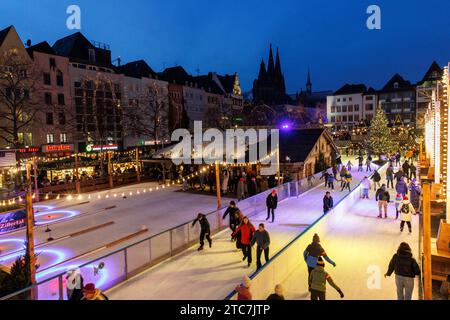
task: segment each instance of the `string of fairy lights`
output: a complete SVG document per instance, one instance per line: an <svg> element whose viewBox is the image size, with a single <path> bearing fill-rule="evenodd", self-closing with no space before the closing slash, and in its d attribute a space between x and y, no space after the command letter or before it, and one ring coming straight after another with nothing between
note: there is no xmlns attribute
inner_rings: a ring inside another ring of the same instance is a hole
<svg viewBox="0 0 450 320"><path fill-rule="evenodd" d="M80 201L85 200L90 200L111 199L118 198L119 196L123 198L133 196L137 196L167 189L168 188L191 180L208 171L208 169L215 166L215 164L207 164L197 171L167 183L155 187L141 188L137 190L125 192L115 192L111 191L109 192L101 191L94 194L92 193L87 194L59 193L47 192L49 193L39 193L39 199L50 200L50 198L58 200L63 199L69 201L76 200ZM248 167L246 166L261 164L276 155L278 149L256 161L241 163L228 163L224 161L218 164L224 167ZM12 198L0 201L0 206L2 207L22 204L25 200L23 196L17 196ZM36 199L36 193L32 193L32 199Z"/></svg>

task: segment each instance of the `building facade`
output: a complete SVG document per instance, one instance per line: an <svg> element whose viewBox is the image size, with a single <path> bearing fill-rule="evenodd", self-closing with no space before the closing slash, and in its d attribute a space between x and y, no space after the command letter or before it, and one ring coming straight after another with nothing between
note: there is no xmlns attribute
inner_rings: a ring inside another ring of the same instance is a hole
<svg viewBox="0 0 450 320"><path fill-rule="evenodd" d="M327 96L327 121L332 127L332 131L337 132L342 130L345 131L350 131L355 127L359 125L361 121L370 120L373 118L376 107L376 94L374 90L369 87L369 91L364 84L346 84L331 95Z"/></svg>
<svg viewBox="0 0 450 320"><path fill-rule="evenodd" d="M415 86L410 83L412 82L405 80L400 74L395 74L385 85L382 89L378 91L378 99L379 106L383 108L390 124L391 125L410 125L415 126L416 118L416 91Z"/></svg>

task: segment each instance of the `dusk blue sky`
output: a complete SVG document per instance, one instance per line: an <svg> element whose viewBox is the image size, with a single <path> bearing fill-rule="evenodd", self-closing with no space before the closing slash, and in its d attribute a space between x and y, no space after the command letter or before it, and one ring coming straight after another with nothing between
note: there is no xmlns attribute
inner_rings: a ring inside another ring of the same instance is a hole
<svg viewBox="0 0 450 320"><path fill-rule="evenodd" d="M198 67L202 74L211 71L226 73L238 72L244 92L250 90L254 79L257 75L261 58L267 59L269 43L280 48L281 61L288 92L292 93L304 88L308 67L311 71L313 90L335 90L345 83L364 83L379 89L396 71L412 82L419 81L433 60L444 66L450 59L450 0L385 0L333 0L281 0L275 1L257 0L173 0L169 1L145 0L87 0L81 1L51 0L0 0L0 29L13 24L24 42L29 38L35 43L45 40L52 44L58 39L74 32L66 28L66 8L72 4L80 5L82 12L82 32L90 39L110 44L114 58L121 57L123 62L145 59L155 71L161 71L164 66L182 65L190 73L196 75ZM371 30L366 29L366 8L373 3L381 7L382 30Z"/></svg>

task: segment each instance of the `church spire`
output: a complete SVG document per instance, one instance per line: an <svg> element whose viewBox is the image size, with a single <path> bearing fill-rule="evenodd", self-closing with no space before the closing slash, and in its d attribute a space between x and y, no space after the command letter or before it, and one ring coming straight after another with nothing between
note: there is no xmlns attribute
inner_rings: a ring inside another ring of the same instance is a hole
<svg viewBox="0 0 450 320"><path fill-rule="evenodd" d="M310 95L312 91L312 85L310 75L310 71L308 67L307 83L306 84L306 93Z"/></svg>
<svg viewBox="0 0 450 320"><path fill-rule="evenodd" d="M281 78L282 74L281 69L281 65L279 55L279 49L277 48L276 54L275 71L275 75L280 78Z"/></svg>
<svg viewBox="0 0 450 320"><path fill-rule="evenodd" d="M274 72L274 62L272 48L272 44L270 44L270 48L268 64L267 70L268 76L270 80L273 80Z"/></svg>
<svg viewBox="0 0 450 320"><path fill-rule="evenodd" d="M266 69L264 61L264 59L261 60L261 61L258 77L259 80L262 80L266 78Z"/></svg>

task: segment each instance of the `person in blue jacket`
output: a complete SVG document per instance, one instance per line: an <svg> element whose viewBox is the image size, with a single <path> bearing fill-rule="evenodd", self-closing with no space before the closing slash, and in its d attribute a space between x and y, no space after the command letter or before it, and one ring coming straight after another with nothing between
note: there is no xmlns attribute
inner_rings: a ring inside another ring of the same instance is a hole
<svg viewBox="0 0 450 320"><path fill-rule="evenodd" d="M319 258L322 257L329 263L335 267L336 267L336 263L328 257L325 251L320 243L320 238L318 234L314 234L313 238L312 243L308 245L303 254L304 258L308 268L308 287L310 291L310 275L312 271L317 265Z"/></svg>

